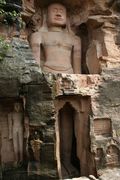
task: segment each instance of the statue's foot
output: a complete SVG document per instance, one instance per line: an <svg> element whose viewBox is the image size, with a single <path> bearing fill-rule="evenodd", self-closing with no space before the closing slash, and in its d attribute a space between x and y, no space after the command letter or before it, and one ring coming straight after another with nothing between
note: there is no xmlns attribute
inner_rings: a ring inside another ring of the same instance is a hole
<svg viewBox="0 0 120 180"><path fill-rule="evenodd" d="M35 167L36 165L36 175L40 175L41 174L40 171L40 163L36 163Z"/></svg>
<svg viewBox="0 0 120 180"><path fill-rule="evenodd" d="M19 167L22 167L23 165L23 161L19 161L18 164Z"/></svg>
<svg viewBox="0 0 120 180"><path fill-rule="evenodd" d="M14 167L17 167L18 165L18 161L15 161L14 163Z"/></svg>
<svg viewBox="0 0 120 180"><path fill-rule="evenodd" d="M78 170L69 162L65 162L64 161L63 166L67 173L69 177L78 177L80 175Z"/></svg>
<svg viewBox="0 0 120 180"><path fill-rule="evenodd" d="M63 165L61 165L62 177L65 178L69 178L69 174L67 170L65 169Z"/></svg>

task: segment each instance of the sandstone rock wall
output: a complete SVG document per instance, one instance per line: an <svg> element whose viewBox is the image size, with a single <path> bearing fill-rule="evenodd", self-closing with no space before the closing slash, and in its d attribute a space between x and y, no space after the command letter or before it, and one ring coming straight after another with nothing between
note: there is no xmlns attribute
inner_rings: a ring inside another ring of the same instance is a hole
<svg viewBox="0 0 120 180"><path fill-rule="evenodd" d="M26 39L31 30L29 24L32 21L34 27L32 30L37 31L39 28L38 22L41 22L40 12L36 16L36 4L40 5L38 1L35 1L35 8L33 1L27 1L23 0L23 7L24 10L22 14L24 20L29 28L21 30L21 35L17 38L9 37L6 24L0 28L3 35L7 37L8 41L11 45L5 58L0 63L0 97L1 101L0 106L0 113L4 107L12 105L5 103L9 100L15 101L17 99L22 99L25 104L25 111L29 117L29 133L33 141L36 134L37 133L42 142L40 150L40 165L39 172L35 172L41 177L56 179L58 178L60 161L59 152L59 129L56 124L58 117L59 104L58 107L55 102L60 103L60 98L65 102L69 101L75 109L80 112L80 116L84 116L87 106L84 99L89 98L89 110L87 116L83 118L82 129L79 136L83 138L82 145L80 148L81 154L79 159L81 163L81 175L88 176L92 174L99 177L99 179L111 178L108 174L106 176L106 168L110 169L116 167L118 168L112 176L112 179L118 171L118 179L119 177L120 155L120 127L119 123L120 109L120 59L120 33L119 29L120 25L120 5L119 0L113 1L109 0L99 1L94 0L88 1L65 1L70 7L70 21L72 29L81 37L82 43L82 67L83 74L79 75L71 75L59 74L61 75L44 74L37 65L32 55L29 44ZM28 155L28 163L32 172L32 161ZM5 111L5 123L6 121L7 114ZM26 171L30 171L27 166Z"/></svg>

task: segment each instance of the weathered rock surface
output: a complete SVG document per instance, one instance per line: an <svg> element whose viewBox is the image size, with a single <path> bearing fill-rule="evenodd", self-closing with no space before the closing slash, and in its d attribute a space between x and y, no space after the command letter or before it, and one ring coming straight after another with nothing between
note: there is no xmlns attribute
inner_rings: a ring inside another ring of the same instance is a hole
<svg viewBox="0 0 120 180"><path fill-rule="evenodd" d="M73 75L62 74L56 75L48 74L44 74L37 65L32 55L28 42L18 38L15 38L10 42L11 46L5 58L0 63L0 97L3 103L0 107L5 103L7 99L25 98L26 103L26 107L25 107L30 119L29 125L31 129L38 130L41 135L43 143L41 146L41 159L40 176L50 179L58 179L58 174L56 152L56 141L57 135L56 124L57 115L54 100L64 99L66 103L71 97L78 102L79 100L81 114L84 114L86 106L81 100L87 97L90 101L90 109L88 121L84 121L84 126L82 130L84 136L83 141L85 148L89 149L87 165L88 166L82 169L88 170L91 165L95 164L96 171L94 175L98 175L100 180L108 180L106 179L117 180L120 178L120 169L115 167L120 167L120 86L120 18L120 4L119 0L108 0L104 1L100 0L82 1L77 0L75 1L65 1L70 4L71 14L70 21L77 34L81 36L82 44L83 74ZM29 0L24 6L24 20L28 23L35 11L33 2L31 5ZM72 179L84 180L92 179L92 177L80 177ZM85 144L87 138L89 139L88 144ZM92 174L87 172L85 176ZM92 159L89 158L92 153ZM94 160L92 163L90 159ZM74 106L77 105L73 102Z"/></svg>
<svg viewBox="0 0 120 180"><path fill-rule="evenodd" d="M109 169L105 171L103 175L98 178L101 180L118 180L120 177L120 169Z"/></svg>
<svg viewBox="0 0 120 180"><path fill-rule="evenodd" d="M89 180L89 178L85 177L82 177L78 178L73 178L73 180ZM69 179L64 179L67 180L71 180Z"/></svg>
<svg viewBox="0 0 120 180"><path fill-rule="evenodd" d="M85 177L73 178L73 180L99 180L97 179L92 175L90 175L89 178ZM64 179L67 180L71 180L69 179Z"/></svg>
<svg viewBox="0 0 120 180"><path fill-rule="evenodd" d="M13 99L25 97L26 101L26 110L30 118L29 126L34 127L35 131L39 128L42 135L42 139L44 143L41 147L41 176L50 177L55 178L57 173L56 170L56 161L54 158L55 151L54 147L55 143L55 131L54 120L55 122L54 113L54 107L53 102L52 87L54 83L52 85L53 80L51 75L44 75L38 67L33 58L29 45L26 41L18 39L19 38L14 38L11 43L11 46L8 53L4 59L0 63L0 96L4 101L8 99Z"/></svg>

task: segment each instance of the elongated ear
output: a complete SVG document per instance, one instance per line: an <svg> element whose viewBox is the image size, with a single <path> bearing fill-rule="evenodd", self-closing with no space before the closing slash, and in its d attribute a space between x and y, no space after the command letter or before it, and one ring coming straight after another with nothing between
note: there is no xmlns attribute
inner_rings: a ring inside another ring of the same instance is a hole
<svg viewBox="0 0 120 180"><path fill-rule="evenodd" d="M47 8L46 8L42 10L43 17L41 29L45 29L43 30L47 29Z"/></svg>
<svg viewBox="0 0 120 180"><path fill-rule="evenodd" d="M25 110L26 106L26 99L24 95L20 95L22 106L23 104L23 110Z"/></svg>
<svg viewBox="0 0 120 180"><path fill-rule="evenodd" d="M9 113L8 116L8 121L11 121L12 117L12 113Z"/></svg>
<svg viewBox="0 0 120 180"><path fill-rule="evenodd" d="M12 128L13 124L12 119L12 113L9 113L8 116L8 129L9 135L9 139L12 139L13 137Z"/></svg>
<svg viewBox="0 0 120 180"><path fill-rule="evenodd" d="M67 16L66 31L72 34L74 34L74 33L71 28L70 22L70 18Z"/></svg>
<svg viewBox="0 0 120 180"><path fill-rule="evenodd" d="M25 114L24 120L24 124L29 125L29 119L28 115Z"/></svg>

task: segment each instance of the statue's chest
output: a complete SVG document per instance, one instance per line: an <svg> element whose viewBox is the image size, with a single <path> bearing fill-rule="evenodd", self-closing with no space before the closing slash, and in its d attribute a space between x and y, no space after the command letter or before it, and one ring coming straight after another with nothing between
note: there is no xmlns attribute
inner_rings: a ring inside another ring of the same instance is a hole
<svg viewBox="0 0 120 180"><path fill-rule="evenodd" d="M15 121L19 121L18 122L22 120L23 119L23 115L20 111L19 113L15 112L14 112L12 116L13 116L13 120Z"/></svg>
<svg viewBox="0 0 120 180"><path fill-rule="evenodd" d="M60 32L56 32L52 33L54 32L48 32L50 33L46 33L43 38L43 42L44 46L53 46L60 47L65 46L72 47L73 43L72 42L72 38L70 37L71 36Z"/></svg>

